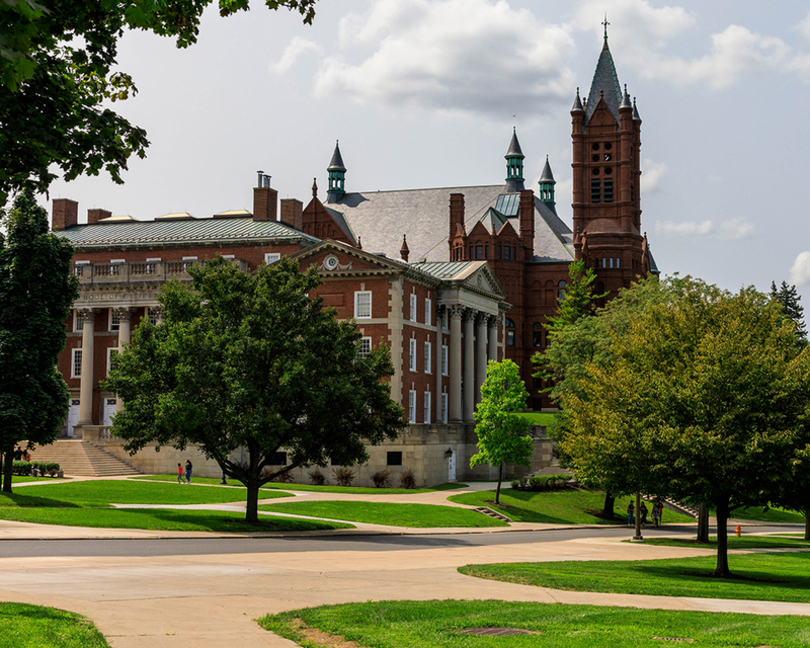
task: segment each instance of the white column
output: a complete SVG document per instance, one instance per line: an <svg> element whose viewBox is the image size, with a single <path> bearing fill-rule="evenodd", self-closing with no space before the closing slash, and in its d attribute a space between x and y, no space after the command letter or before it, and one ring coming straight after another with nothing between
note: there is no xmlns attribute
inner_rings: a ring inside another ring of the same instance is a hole
<svg viewBox="0 0 810 648"><path fill-rule="evenodd" d="M498 320L497 316L490 316L487 318L488 334L488 360L492 360L497 361L497 324Z"/></svg>
<svg viewBox="0 0 810 648"><path fill-rule="evenodd" d="M475 404L481 403L481 388L486 377L487 363L487 355L486 351L487 339L487 322L488 316L483 313L479 313L476 319L475 361Z"/></svg>
<svg viewBox="0 0 810 648"><path fill-rule="evenodd" d="M118 318L119 325L118 348L119 353L123 351L125 344L129 344L131 335L131 317L135 309L128 307L123 307L114 309ZM123 400L118 396L116 396L116 411L120 412L123 408Z"/></svg>
<svg viewBox="0 0 810 648"><path fill-rule="evenodd" d="M94 378L93 374L94 358L94 320L99 311L95 309L79 309L78 315L82 322L82 352L80 386L80 400L78 425L92 425L92 409Z"/></svg>
<svg viewBox="0 0 810 648"><path fill-rule="evenodd" d="M450 381L449 390L449 422L462 422L462 404L461 399L462 379L462 327L463 307L453 306L450 310L450 336L449 359L449 377Z"/></svg>
<svg viewBox="0 0 810 648"><path fill-rule="evenodd" d="M474 323L475 311L467 309L464 316L464 344L463 373L463 420L466 422L473 422L475 385L474 366Z"/></svg>

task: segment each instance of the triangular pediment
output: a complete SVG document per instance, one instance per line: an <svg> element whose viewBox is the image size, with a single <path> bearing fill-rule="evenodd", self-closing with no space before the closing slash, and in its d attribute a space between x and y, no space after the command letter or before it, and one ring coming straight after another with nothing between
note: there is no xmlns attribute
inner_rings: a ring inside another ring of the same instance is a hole
<svg viewBox="0 0 810 648"><path fill-rule="evenodd" d="M499 299L505 299L506 293L501 284L487 263L483 263L464 280L463 284L466 288L487 293L498 296Z"/></svg>

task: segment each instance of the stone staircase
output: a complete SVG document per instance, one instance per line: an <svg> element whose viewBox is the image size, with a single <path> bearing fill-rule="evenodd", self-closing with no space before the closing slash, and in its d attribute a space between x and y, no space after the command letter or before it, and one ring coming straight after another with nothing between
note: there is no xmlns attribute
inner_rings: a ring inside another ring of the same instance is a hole
<svg viewBox="0 0 810 648"><path fill-rule="evenodd" d="M51 445L39 446L31 454L31 460L37 462L58 462L65 476L117 476L136 475L141 473L129 465L98 447L80 440L58 440Z"/></svg>
<svg viewBox="0 0 810 648"><path fill-rule="evenodd" d="M473 507L473 510L493 518L503 521L508 522L512 522L509 518L505 516L491 508L482 506L480 507Z"/></svg>

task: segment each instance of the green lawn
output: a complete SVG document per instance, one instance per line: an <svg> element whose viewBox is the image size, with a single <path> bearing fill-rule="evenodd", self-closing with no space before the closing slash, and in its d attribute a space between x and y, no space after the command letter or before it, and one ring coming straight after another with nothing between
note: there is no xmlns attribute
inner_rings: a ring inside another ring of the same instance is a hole
<svg viewBox="0 0 810 648"><path fill-rule="evenodd" d="M620 506L626 506L625 500L618 500L615 510L617 518L611 521L599 517L593 513L601 512L604 500L604 492L580 489L544 492L531 492L509 489L502 489L500 499L502 506L498 507L486 502L495 500L495 491L482 491L450 496L449 501L475 506L490 506L516 522L526 522L568 524L622 524L626 519L626 515ZM665 510L664 519L666 523L693 522L692 518L678 514L669 510Z"/></svg>
<svg viewBox="0 0 810 648"><path fill-rule="evenodd" d="M354 494L377 495L408 494L414 494L466 488L467 484L452 482L429 488L421 489L385 488L361 487L344 487L331 485L317 486L309 484L281 483L274 482L263 485L262 490L284 490ZM163 481L176 481L176 475L149 475L130 478L134 480ZM220 478L201 478L193 477L194 483L215 484L220 484ZM227 484L242 487L238 481L229 478Z"/></svg>
<svg viewBox="0 0 810 648"><path fill-rule="evenodd" d="M109 648L109 645L91 622L79 615L58 609L14 603L0 603L0 648Z"/></svg>
<svg viewBox="0 0 810 648"><path fill-rule="evenodd" d="M0 519L48 524L105 528L126 528L158 530L227 532L272 531L297 531L347 528L352 525L327 522L268 517L256 525L246 525L243 512L193 510L151 509L115 509L110 507L110 503L174 505L244 502L245 488L216 488L193 484L187 485L153 482L138 482L127 480L96 480L89 481L24 487L11 494L0 493ZM284 497L290 494L269 492L262 495L268 497Z"/></svg>
<svg viewBox="0 0 810 648"><path fill-rule="evenodd" d="M805 648L810 638L807 619L803 617L753 615L552 604L495 601L383 601L311 608L265 617L259 621L264 628L310 648L321 648L340 644L328 642L330 635L337 635L362 646L379 648L591 648L598 645L613 648L660 648L670 645L690 644L704 648L758 648L769 646L784 648ZM498 627L525 629L536 634L489 637L464 634L465 629ZM307 631L314 627L328 635L318 638Z"/></svg>
<svg viewBox="0 0 810 648"><path fill-rule="evenodd" d="M716 562L715 556L641 561L567 561L563 562L469 565L459 568L460 572L471 576L557 589L580 591L755 600L786 601L810 603L810 552L730 555L729 560L730 569L736 578L720 579L712 576Z"/></svg>
<svg viewBox="0 0 810 648"><path fill-rule="evenodd" d="M265 505L259 506L261 510L366 523L416 528L447 527L484 527L507 526L504 522L471 510L439 505L368 502L334 501L312 501Z"/></svg>
<svg viewBox="0 0 810 648"><path fill-rule="evenodd" d="M799 512L781 508L775 507L773 508L742 508L736 509L731 513L730 517L736 519L762 521L780 523L790 523L805 524L805 517Z"/></svg>
<svg viewBox="0 0 810 648"><path fill-rule="evenodd" d="M804 540L802 536L798 537L778 536L743 536L739 538L730 533L728 540L729 549L741 550L786 548L799 549L810 549L810 542ZM645 537L645 544L661 546L675 546L701 548L716 550L716 536L710 536L710 544L698 543L695 538L655 538ZM630 539L624 542L632 542Z"/></svg>
<svg viewBox="0 0 810 648"><path fill-rule="evenodd" d="M525 412L519 414L520 417L530 422L530 425L537 425L548 426L554 418L555 414L548 412Z"/></svg>

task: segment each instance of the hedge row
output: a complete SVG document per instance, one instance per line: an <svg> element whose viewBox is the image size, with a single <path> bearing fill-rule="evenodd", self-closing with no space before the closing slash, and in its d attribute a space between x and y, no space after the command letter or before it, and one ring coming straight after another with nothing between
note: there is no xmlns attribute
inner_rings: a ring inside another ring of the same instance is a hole
<svg viewBox="0 0 810 648"><path fill-rule="evenodd" d="M60 464L55 462L37 462L13 461L12 475L31 476L35 468L38 476L48 475L52 477L56 476L59 472L61 468Z"/></svg>
<svg viewBox="0 0 810 648"><path fill-rule="evenodd" d="M556 475L534 476L527 478L522 478L518 480L512 481L511 485L513 489L525 491L539 491L562 490L570 487L573 483L573 479L570 475L564 474L554 474Z"/></svg>

